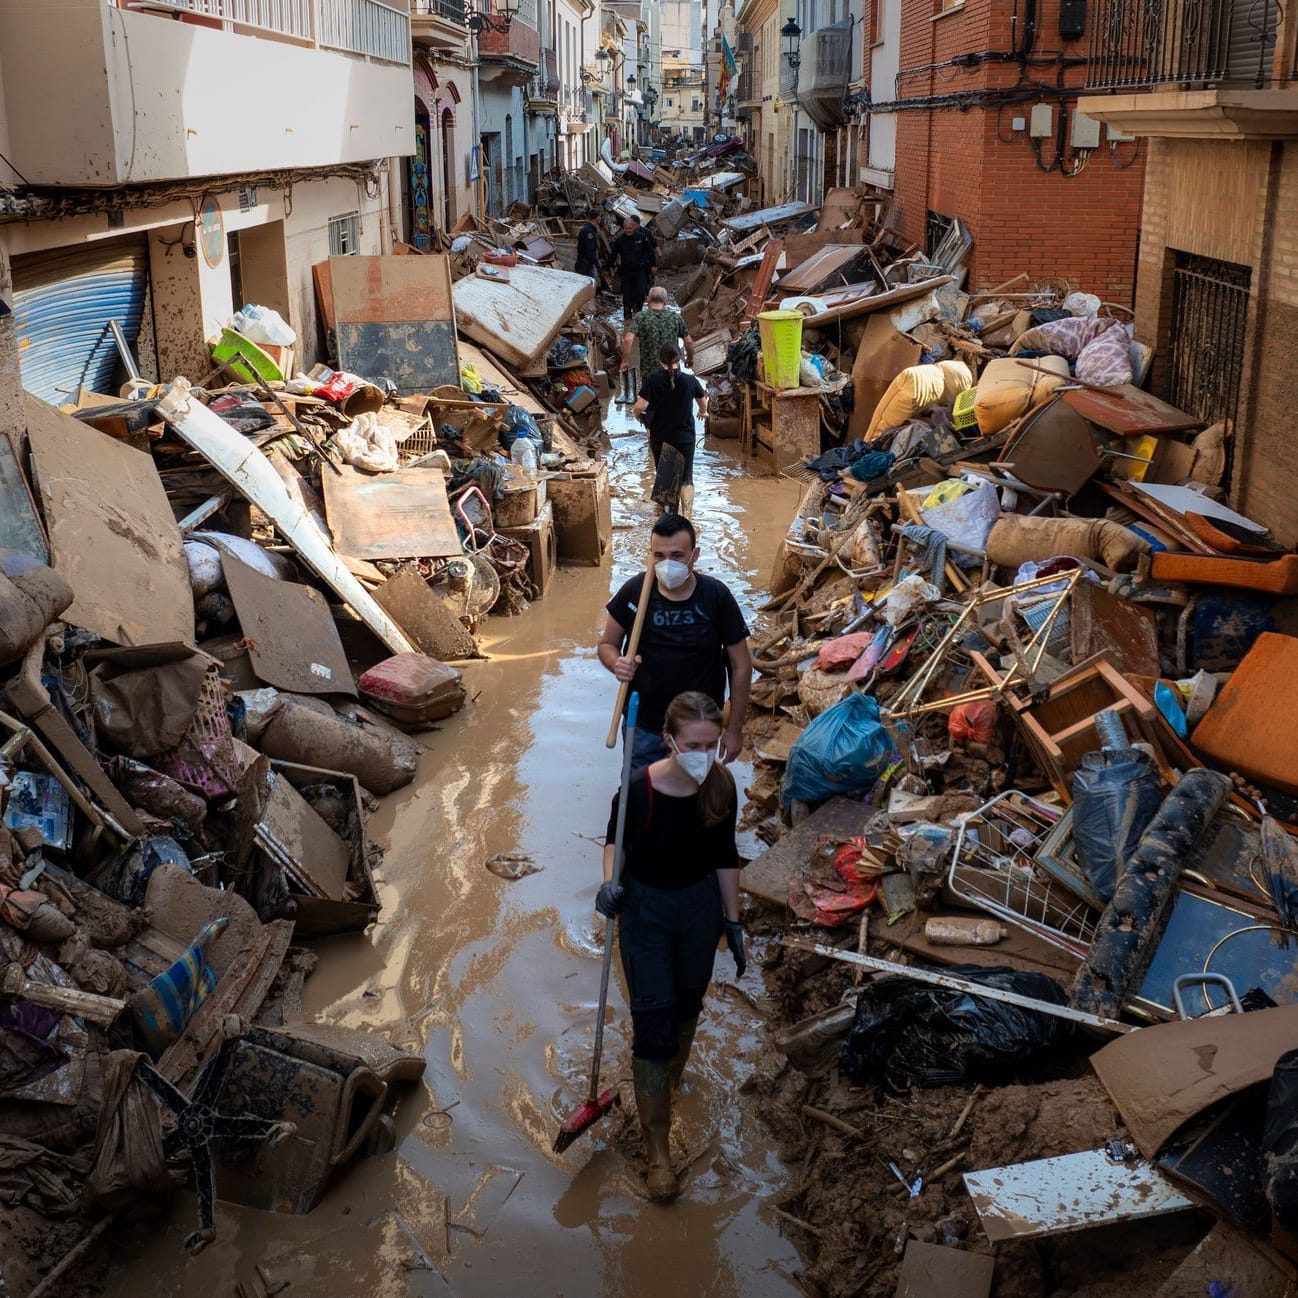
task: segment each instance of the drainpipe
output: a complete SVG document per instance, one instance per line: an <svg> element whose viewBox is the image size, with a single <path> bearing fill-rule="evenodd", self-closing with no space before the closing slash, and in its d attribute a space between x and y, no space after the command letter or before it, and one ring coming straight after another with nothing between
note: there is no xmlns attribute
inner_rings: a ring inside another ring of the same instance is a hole
<svg viewBox="0 0 1298 1298"><path fill-rule="evenodd" d="M390 157L387 174L380 179L387 192L387 218L384 231L383 252L387 254L392 252L396 241L405 233L402 225L401 202L403 172L402 167L403 159Z"/></svg>
<svg viewBox="0 0 1298 1298"><path fill-rule="evenodd" d="M471 88L473 109L473 141L472 145L477 157L478 180L472 182L473 190L473 205L475 217L480 220L484 216L482 199L484 162L482 147L480 77L480 58L475 37L471 35L469 39L474 43L472 66Z"/></svg>

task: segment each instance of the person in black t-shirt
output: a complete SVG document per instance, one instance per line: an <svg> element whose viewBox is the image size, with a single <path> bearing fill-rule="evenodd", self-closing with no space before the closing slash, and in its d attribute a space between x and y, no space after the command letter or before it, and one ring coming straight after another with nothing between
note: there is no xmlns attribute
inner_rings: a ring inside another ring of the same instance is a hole
<svg viewBox="0 0 1298 1298"><path fill-rule="evenodd" d="M643 380L633 412L642 419L649 431L651 454L656 468L664 444L674 445L684 457L681 498L681 513L688 517L693 513L693 464L696 441L694 413L691 407L696 402L699 418L707 417L707 392L695 375L681 372L681 354L676 344L664 344L660 351L661 368L653 371Z"/></svg>
<svg viewBox="0 0 1298 1298"><path fill-rule="evenodd" d="M613 798L604 857L604 882L596 897L596 911L608 919L619 915L618 936L633 1024L633 1077L637 1108L646 1143L649 1197L661 1201L675 1197L679 1188L670 1157L671 1096L685 1068L712 973L719 939L724 931L739 979L745 971L744 933L739 918L739 858L735 835L738 797L732 775L716 760L722 736L722 711L708 694L689 692L675 697L667 708L663 731L670 746L667 756L634 773L628 788L621 879L612 883L619 794Z"/></svg>
<svg viewBox="0 0 1298 1298"><path fill-rule="evenodd" d="M633 681L640 698L640 722L633 737L633 765L638 767L666 756L669 750L661 734L668 704L681 692L702 691L720 707L725 703L728 679L731 700L728 721L722 739L722 761L732 762L742 749L742 730L747 711L752 673L746 622L732 593L720 580L694 571L700 553L693 524L682 515L664 515L653 527L650 546L655 575L636 656L625 657L625 647L635 619L645 573L630 577L608 601L606 625L596 650L601 662L619 681Z"/></svg>

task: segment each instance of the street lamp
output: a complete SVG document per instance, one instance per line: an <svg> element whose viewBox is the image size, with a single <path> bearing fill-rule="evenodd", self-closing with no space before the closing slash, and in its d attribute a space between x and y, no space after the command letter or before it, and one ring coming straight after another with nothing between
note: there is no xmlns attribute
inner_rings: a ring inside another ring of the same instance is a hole
<svg viewBox="0 0 1298 1298"><path fill-rule="evenodd" d="M790 178L795 193L800 189L799 156L798 100L797 96L798 72L800 64L800 46L801 28L794 18L790 17L780 30L783 43L784 56L792 73L790 85L793 117L792 128L792 170Z"/></svg>
<svg viewBox="0 0 1298 1298"><path fill-rule="evenodd" d="M799 50L801 33L801 29L795 18L790 17L780 30L780 34L783 39L785 57L790 67L796 70L800 65L800 54Z"/></svg>
<svg viewBox="0 0 1298 1298"><path fill-rule="evenodd" d="M499 14L481 9L470 12L466 15L466 26L475 37L480 35L482 31L487 30L499 33L507 33L510 29L512 22L518 11L518 0L498 0L500 7Z"/></svg>

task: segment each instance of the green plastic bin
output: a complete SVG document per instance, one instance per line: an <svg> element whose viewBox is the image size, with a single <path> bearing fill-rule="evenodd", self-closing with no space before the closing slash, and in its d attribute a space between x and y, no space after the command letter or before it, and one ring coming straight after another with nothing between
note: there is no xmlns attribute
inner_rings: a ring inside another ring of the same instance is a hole
<svg viewBox="0 0 1298 1298"><path fill-rule="evenodd" d="M801 350L802 331L804 318L801 312L788 309L765 311L757 316L767 384L776 389L792 389L800 386Z"/></svg>
<svg viewBox="0 0 1298 1298"><path fill-rule="evenodd" d="M220 340L210 348L213 359L219 362L229 364L231 369L246 382L252 383L258 378L267 383L282 381L284 376L280 368L269 354L256 344L236 331L227 327L223 329Z"/></svg>

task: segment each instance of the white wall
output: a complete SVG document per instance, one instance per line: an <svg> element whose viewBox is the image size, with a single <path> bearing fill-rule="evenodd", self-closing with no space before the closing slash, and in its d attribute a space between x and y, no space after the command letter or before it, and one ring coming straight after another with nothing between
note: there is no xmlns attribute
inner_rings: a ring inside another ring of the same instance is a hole
<svg viewBox="0 0 1298 1298"><path fill-rule="evenodd" d="M109 185L335 164L413 152L413 79L410 68L172 21L168 16L110 8L101 0L61 0L55 22L26 0L0 0L0 59L5 85L11 159L30 181L40 184Z"/></svg>
<svg viewBox="0 0 1298 1298"><path fill-rule="evenodd" d="M900 66L901 0L885 0L883 7L882 42L871 48L869 88L872 99L881 103L894 100L896 91L896 78ZM897 114L871 114L869 118L868 148L866 178L875 183L892 187L896 161Z"/></svg>

